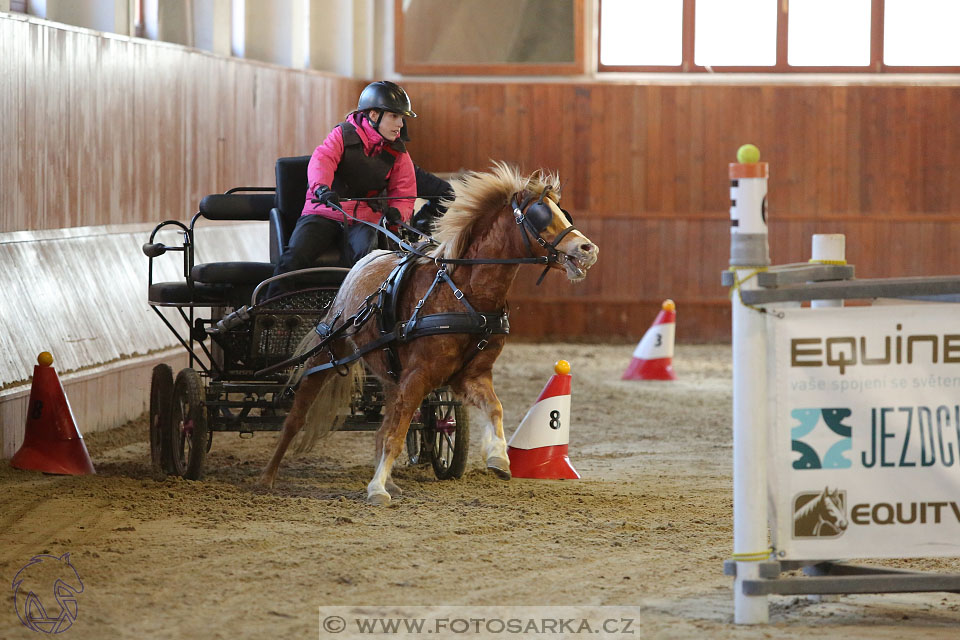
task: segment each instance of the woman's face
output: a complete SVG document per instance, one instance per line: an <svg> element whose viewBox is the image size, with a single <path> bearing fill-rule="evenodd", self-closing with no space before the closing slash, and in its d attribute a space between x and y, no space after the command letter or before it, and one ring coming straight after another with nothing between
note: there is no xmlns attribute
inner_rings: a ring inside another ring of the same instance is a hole
<svg viewBox="0 0 960 640"><path fill-rule="evenodd" d="M397 140L400 134L401 129L403 125L404 119L400 114L385 111L379 125L379 133L386 139L392 142ZM375 116L372 120L376 121Z"/></svg>

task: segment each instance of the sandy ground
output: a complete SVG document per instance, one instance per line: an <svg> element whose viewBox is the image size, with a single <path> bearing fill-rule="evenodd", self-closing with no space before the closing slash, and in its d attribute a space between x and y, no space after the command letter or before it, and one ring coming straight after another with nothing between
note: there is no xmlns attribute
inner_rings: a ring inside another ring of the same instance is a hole
<svg viewBox="0 0 960 640"><path fill-rule="evenodd" d="M16 618L11 579L33 555L69 553L85 587L78 600L78 619L62 638L316 638L319 631L318 607L365 604L370 611L387 611L388 605L555 606L554 613L585 605L634 620L630 635L600 634L593 637L801 638L806 636L855 638L960 637L960 594L848 596L821 603L804 597L772 597L770 626L733 626L732 581L721 573L732 546L730 387L729 347L679 345L674 361L679 380L672 382L624 382L618 379L630 360L632 345L536 345L511 343L499 361L495 379L505 410L509 437L562 356L574 365L570 458L584 478L578 481L498 480L481 469L478 428L473 429L469 470L461 480L438 482L429 468L399 467L394 475L405 494L385 508L365 504L365 486L372 474L373 436L369 433L335 433L312 453L287 457L275 490L260 489L253 483L273 449L273 433L245 440L225 433L216 436L203 482L151 476L145 419L86 439L99 475L62 478L0 467L0 573L8 586L0 608L0 638L37 638ZM960 572L960 560L901 563L920 568Z"/></svg>

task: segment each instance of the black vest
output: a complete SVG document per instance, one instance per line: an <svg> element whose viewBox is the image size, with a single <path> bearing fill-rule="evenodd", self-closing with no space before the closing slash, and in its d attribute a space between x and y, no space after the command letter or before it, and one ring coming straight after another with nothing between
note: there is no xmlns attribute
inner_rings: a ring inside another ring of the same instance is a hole
<svg viewBox="0 0 960 640"><path fill-rule="evenodd" d="M356 130L356 126L349 122L343 122L338 125L342 134L344 149L340 162L335 172L332 187L340 197L351 198L358 198L375 196L385 190L387 185L387 177L395 162L397 156L405 152L405 146L400 139L386 145L380 153L368 157L364 152L363 142Z"/></svg>

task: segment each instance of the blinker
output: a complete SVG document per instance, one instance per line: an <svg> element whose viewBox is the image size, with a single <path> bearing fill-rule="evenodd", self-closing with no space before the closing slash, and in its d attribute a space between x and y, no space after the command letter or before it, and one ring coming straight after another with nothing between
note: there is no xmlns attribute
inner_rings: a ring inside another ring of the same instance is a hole
<svg viewBox="0 0 960 640"><path fill-rule="evenodd" d="M553 211L546 202L539 200L529 205L525 212L525 217L538 232L541 232L548 227L553 218Z"/></svg>

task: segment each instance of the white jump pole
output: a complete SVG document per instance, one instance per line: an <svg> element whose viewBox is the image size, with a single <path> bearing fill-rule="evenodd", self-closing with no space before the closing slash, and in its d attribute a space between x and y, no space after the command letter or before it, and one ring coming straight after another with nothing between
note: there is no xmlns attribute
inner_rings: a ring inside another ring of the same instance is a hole
<svg viewBox="0 0 960 640"><path fill-rule="evenodd" d="M813 263L845 265L845 234L813 234L812 239L812 256L809 262ZM815 308L832 307L843 307L843 299L837 300L817 300L811 301L811 307Z"/></svg>
<svg viewBox="0 0 960 640"><path fill-rule="evenodd" d="M732 301L733 412L733 459L734 559L737 565L734 584L735 624L761 624L770 621L767 595L747 596L743 594L742 581L760 579L760 563L769 559L767 511L767 442L766 321L763 313L742 304L738 290L757 288L755 274L770 265L766 212L768 164L757 162L729 164L731 208L731 271L737 276Z"/></svg>

